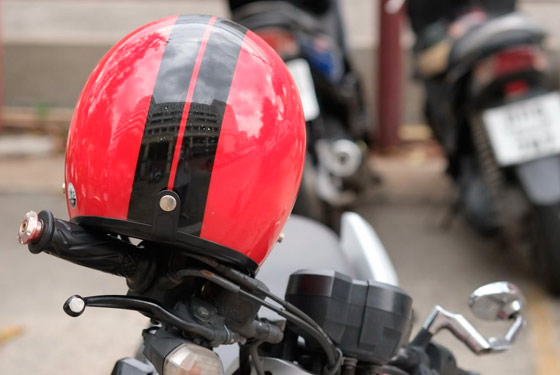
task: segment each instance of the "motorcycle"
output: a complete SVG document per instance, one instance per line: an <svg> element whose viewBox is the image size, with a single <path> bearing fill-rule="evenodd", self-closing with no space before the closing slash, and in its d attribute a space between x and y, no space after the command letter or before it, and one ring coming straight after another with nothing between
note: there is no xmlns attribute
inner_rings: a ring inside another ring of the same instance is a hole
<svg viewBox="0 0 560 375"><path fill-rule="evenodd" d="M459 195L454 211L463 209L470 224L479 232L485 235L501 234L507 246L532 259L536 272L551 292L560 293L560 217L560 127L557 123L560 119L560 94L551 83L551 65L543 48L546 34L540 27L516 12L497 16L474 7L450 23L444 21L433 23L417 36L414 54L417 78L423 82L426 94L425 114L436 138L444 148L448 161L448 171L458 187Z"/></svg>
<svg viewBox="0 0 560 375"><path fill-rule="evenodd" d="M259 279L221 260L200 253L172 248L161 243L146 241L135 244L126 237L106 233L56 218L49 211L31 212L26 214L18 232L19 241L35 254L44 252L79 265L125 277L129 290L128 295L71 296L64 305L64 311L73 318L82 315L87 307L117 308L137 311L150 318L150 326L142 332L143 348L140 357L120 359L112 370L113 375L258 374L355 374L421 375L425 374L462 375L471 373L459 369L450 351L431 340L440 330L448 330L477 354L500 352L511 346L524 324L523 309L525 302L521 291L509 282L497 282L480 287L471 296L469 304L477 316L484 319L510 321L511 325L503 338L486 338L463 317L436 305L416 336L409 341L412 319L412 298L399 288L395 270L374 231L358 214L343 214L340 239L327 228L307 218L293 216L286 226L282 251L273 252L258 274ZM308 250L316 246L321 249L321 257L312 256ZM263 309L271 310L274 314L260 315ZM303 265L320 268L299 270ZM285 291L285 298L278 296Z"/></svg>
<svg viewBox="0 0 560 375"><path fill-rule="evenodd" d="M370 139L370 122L359 78L351 64L345 44L340 12L336 1L328 0L313 4L314 8L319 7L324 9L308 9L312 5L300 6L284 1L262 1L254 2L232 9L232 20L250 29L266 41L284 60L297 85L303 106L307 129L307 155L303 179L293 213L310 217L323 222L334 228L338 227L338 218L343 209L354 204L358 195L371 177L367 168L367 157Z"/></svg>

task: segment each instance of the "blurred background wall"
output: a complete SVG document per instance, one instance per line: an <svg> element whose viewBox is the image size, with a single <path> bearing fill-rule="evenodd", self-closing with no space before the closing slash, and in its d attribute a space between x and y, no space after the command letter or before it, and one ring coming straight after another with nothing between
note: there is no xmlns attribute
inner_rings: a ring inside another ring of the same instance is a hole
<svg viewBox="0 0 560 375"><path fill-rule="evenodd" d="M228 11L224 0L15 0L4 0L0 3L2 7L3 77L3 100L7 115L31 109L42 114L60 108L68 108L68 111L60 111L63 121L69 116L85 80L97 62L115 42L134 29L150 21L165 16L182 13L202 13L228 16ZM374 95L378 33L378 2L374 0L341 0L347 31L347 35L356 66L365 80L368 98L375 112ZM402 40L403 56L404 111L402 119L404 124L417 124L423 122L421 110L421 93L411 78L409 49L414 39L405 24ZM550 32L549 47L556 57L560 48L560 25L557 12L559 1L520 0L521 10L529 15Z"/></svg>

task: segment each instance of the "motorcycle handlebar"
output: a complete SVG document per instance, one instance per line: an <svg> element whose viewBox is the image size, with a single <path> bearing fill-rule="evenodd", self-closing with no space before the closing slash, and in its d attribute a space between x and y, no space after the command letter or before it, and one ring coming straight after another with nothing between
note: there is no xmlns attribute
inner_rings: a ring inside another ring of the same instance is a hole
<svg viewBox="0 0 560 375"><path fill-rule="evenodd" d="M48 211L41 211L38 215L32 211L27 213L19 229L18 237L20 244L27 244L29 251L35 254L43 252L85 267L91 268L112 274L129 278L136 274L143 259L141 253L137 247L132 244L103 233L91 231L79 225L59 219L54 218L53 214Z"/></svg>

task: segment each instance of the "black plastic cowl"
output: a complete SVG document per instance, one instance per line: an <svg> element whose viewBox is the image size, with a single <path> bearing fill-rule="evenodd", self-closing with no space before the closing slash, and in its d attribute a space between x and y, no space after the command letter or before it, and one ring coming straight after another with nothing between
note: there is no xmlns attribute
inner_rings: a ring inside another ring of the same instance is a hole
<svg viewBox="0 0 560 375"><path fill-rule="evenodd" d="M155 369L151 364L145 363L137 359L133 358L124 358L117 361L110 375L156 375Z"/></svg>
<svg viewBox="0 0 560 375"><path fill-rule="evenodd" d="M412 314L412 299L400 288L371 280L367 281L354 280L348 276L332 270L304 270L291 274L286 294L286 300L302 310L319 324L342 351L346 357L354 357L361 361L377 365L387 364L397 353L399 348L408 340ZM305 332L295 331L311 343Z"/></svg>

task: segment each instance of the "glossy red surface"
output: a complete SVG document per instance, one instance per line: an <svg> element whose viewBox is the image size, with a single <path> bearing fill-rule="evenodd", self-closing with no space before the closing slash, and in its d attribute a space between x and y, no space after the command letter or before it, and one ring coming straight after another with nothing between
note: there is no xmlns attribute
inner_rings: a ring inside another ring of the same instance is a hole
<svg viewBox="0 0 560 375"><path fill-rule="evenodd" d="M301 178L305 149L305 123L298 91L284 62L261 38L230 21L214 17L185 15L163 19L138 29L114 46L100 62L86 83L75 110L69 133L66 160L66 186L73 186L76 195L67 194L70 218L86 217L126 220L132 237L158 240L158 226L151 227L160 211L157 198L162 191L172 189L179 197L176 233L186 233L234 250L232 260L244 262L247 258L260 265L273 247L293 207ZM189 247L188 240L177 244ZM111 223L102 228L112 231Z"/></svg>
<svg viewBox="0 0 560 375"><path fill-rule="evenodd" d="M240 54L224 116L201 233L201 237L224 245L242 252L260 265L275 243L293 207L301 177L305 148L305 123L297 89L284 63L266 43L252 32L248 32Z"/></svg>
<svg viewBox="0 0 560 375"><path fill-rule="evenodd" d="M67 203L70 218L84 215L126 219L139 150L159 66L169 35L177 17L170 17L144 26L125 37L104 56L90 76L81 94L75 109L69 133L67 145L65 177L66 187L72 185L76 192L76 208Z"/></svg>

